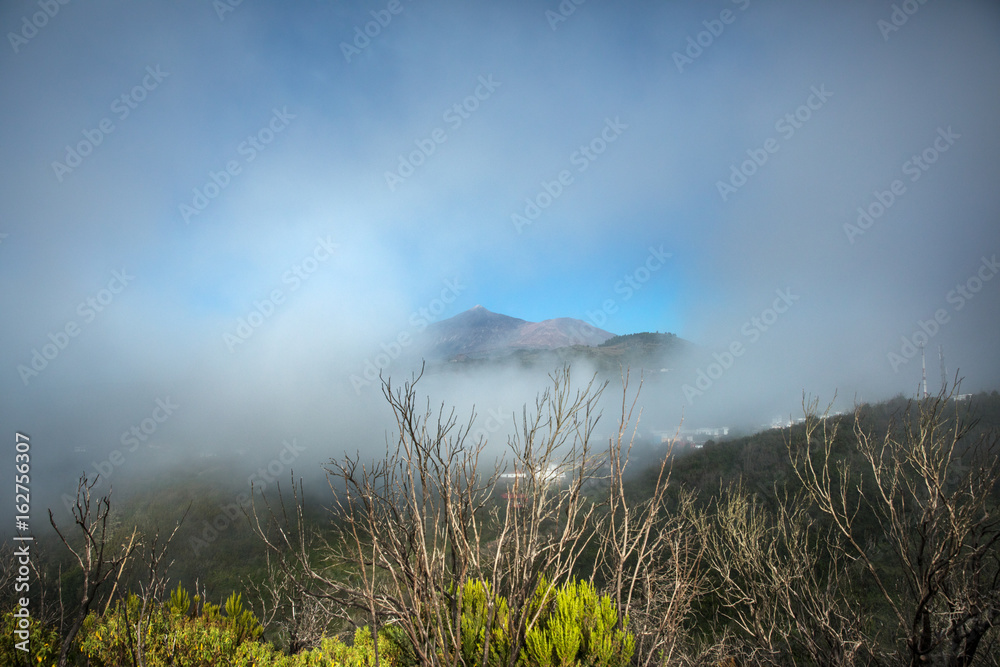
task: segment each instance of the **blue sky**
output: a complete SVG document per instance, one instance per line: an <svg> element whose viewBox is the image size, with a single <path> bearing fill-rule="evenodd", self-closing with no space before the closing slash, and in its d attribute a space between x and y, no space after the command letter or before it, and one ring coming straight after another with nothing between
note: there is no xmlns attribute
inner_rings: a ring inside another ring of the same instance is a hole
<svg viewBox="0 0 1000 667"><path fill-rule="evenodd" d="M0 307L3 313L0 421L8 431L38 425L58 450L80 436L93 448L109 449L120 431L169 390L196 406L170 424L172 443L235 438L217 417L228 413L238 434L261 432L257 418L278 436L314 419L316 431L364 429L315 414L332 404L361 419L379 412L353 393L349 378L453 283L461 286L441 318L477 305L520 318L577 317L617 333L670 330L711 350L745 339L741 328L788 288L800 297L713 391L717 405L735 406L780 387L762 409L782 408L803 391L875 398L912 392L919 375L913 362L893 369L890 356L940 308L949 316L927 345L944 344L952 367L967 370L972 390L1000 385L1000 281L986 281L961 310L947 296L999 251L1000 10L991 2L912 3L911 14L895 16L892 2L584 2L557 23L558 2L245 2L220 13L217 2L68 3L46 18L37 2L6 3L0 11L3 104L0 221ZM90 322L84 322L77 305L100 292L122 268L136 277ZM70 321L81 329L36 376L18 371ZM276 289L283 302L233 351L225 340ZM900 192L868 229L851 231L860 207L869 210L896 180ZM935 161L911 175L905 165L927 150ZM547 204L529 225L516 224L531 202ZM71 171L58 166L81 144L88 152ZM297 283L284 277L304 262L316 269ZM322 262L313 253L324 238L338 250ZM652 272L645 268L653 250L671 255ZM205 210L184 216L208 187Z"/></svg>

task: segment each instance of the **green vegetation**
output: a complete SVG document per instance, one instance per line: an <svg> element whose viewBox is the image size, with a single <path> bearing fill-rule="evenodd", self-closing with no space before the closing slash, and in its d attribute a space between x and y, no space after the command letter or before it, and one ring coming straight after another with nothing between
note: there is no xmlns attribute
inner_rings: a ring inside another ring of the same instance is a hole
<svg viewBox="0 0 1000 667"><path fill-rule="evenodd" d="M599 665L603 667L623 667L629 664L635 648L635 636L627 630L628 618L622 619L610 596L598 594L593 584L577 580L569 581L554 590L543 577L539 582L529 608L531 615L537 614L537 621L525 637L526 649L517 662L518 667L557 665ZM497 667L508 664L512 651L511 638L508 633L510 608L504 596L493 596L488 583L473 579L466 583L463 599L461 647L462 664L482 665L485 653L489 667ZM491 623L489 609L491 604L495 605L495 612ZM490 643L487 652L487 635Z"/></svg>
<svg viewBox="0 0 1000 667"><path fill-rule="evenodd" d="M74 660L87 659L92 667L114 667L137 664L149 667L225 665L235 667L306 667L324 665L364 667L376 664L376 652L370 627L358 627L348 645L337 638L324 637L317 646L288 657L260 638L263 629L252 612L243 608L239 594L232 594L222 609L177 586L166 602L154 606L151 614L139 623L142 601L133 593L104 613L87 615L73 653ZM628 664L634 648L634 636L619 628L619 615L608 595L599 596L593 586L584 581L570 582L552 591L543 580L532 602L540 622L528 636L528 652L517 662L518 667L582 664L621 667ZM505 601L490 624L484 582L467 581L462 633L459 650L463 664L481 665L488 624L492 648L487 665L503 665L510 652L510 639L505 633ZM4 617L5 636L0 643L0 656L4 665L57 663L60 644L58 631L34 621L31 627L31 651L26 654L16 651L11 640L16 621L11 613ZM418 665L398 628L388 627L379 632L379 662L387 667Z"/></svg>

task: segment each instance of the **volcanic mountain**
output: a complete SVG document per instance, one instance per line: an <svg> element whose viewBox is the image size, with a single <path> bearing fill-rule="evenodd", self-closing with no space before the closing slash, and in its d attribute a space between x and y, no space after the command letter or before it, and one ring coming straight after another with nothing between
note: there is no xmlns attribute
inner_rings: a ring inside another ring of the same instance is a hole
<svg viewBox="0 0 1000 667"><path fill-rule="evenodd" d="M576 345L595 346L613 337L612 333L597 328L581 320L570 318L559 318L533 322L492 312L478 305L451 318L429 325L424 335L427 354L438 358L451 359L461 356L478 357L500 354L520 349L548 350Z"/></svg>

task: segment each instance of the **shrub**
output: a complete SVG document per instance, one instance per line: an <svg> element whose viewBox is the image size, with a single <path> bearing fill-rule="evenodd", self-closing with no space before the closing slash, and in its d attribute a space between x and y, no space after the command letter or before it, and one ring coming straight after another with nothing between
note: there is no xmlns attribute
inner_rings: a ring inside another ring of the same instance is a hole
<svg viewBox="0 0 1000 667"><path fill-rule="evenodd" d="M527 631L517 664L521 667L567 667L571 665L602 667L623 667L628 665L635 649L635 637L628 629L628 617L621 618L609 595L598 595L594 586L588 582L574 580L552 590L548 581L542 577L529 604L527 618L538 617L532 627ZM460 646L462 661L467 665L482 665L488 631L490 638L486 664L491 667L506 665L516 645L511 636L509 605L502 595L494 596L488 583L474 579L466 582L463 593ZM494 616L490 624L488 601L494 599Z"/></svg>
<svg viewBox="0 0 1000 667"><path fill-rule="evenodd" d="M172 592L169 603L152 605L137 632L137 626L142 604L138 596L130 595L102 617L92 613L86 620L80 645L83 652L95 665L114 666L132 664L134 656L141 650L147 667L156 667L176 664L191 665L221 665L238 664L239 649L245 644L252 643L261 635L262 629L253 613L243 609L240 595L234 593L225 604L226 616L221 615L219 605L205 603L200 615L187 616L191 598L181 587Z"/></svg>
<svg viewBox="0 0 1000 667"><path fill-rule="evenodd" d="M489 623L488 599L493 597L489 584L480 580L474 579L466 582L463 595L463 606L461 628L461 651L465 664L482 664L482 656L486 646L487 627ZM493 620L490 631L489 655L487 665L491 667L499 667L508 663L511 649L511 642L507 629L509 622L509 612L507 600L501 596L497 596Z"/></svg>
<svg viewBox="0 0 1000 667"><path fill-rule="evenodd" d="M142 627L144 639L143 654L145 667L165 667L175 665L195 667L370 667L375 665L374 643L369 627L357 628L352 647L335 638L324 638L318 647L291 656L283 655L267 642L259 641L262 629L253 613L243 608L241 594L233 593L222 607L208 602L198 609L199 598L195 595L195 610L191 609L191 596L179 585L164 604L153 604ZM80 634L83 653L94 667L116 667L133 664L133 656L137 650L136 620L140 611L141 599L131 594L102 617L92 613L87 619ZM405 667L409 664L405 647L396 628L389 627L379 633L380 662L383 667ZM52 642L54 656L58 656L58 636ZM16 663L4 660L3 665Z"/></svg>
<svg viewBox="0 0 1000 667"><path fill-rule="evenodd" d="M556 589L555 594L542 597L548 583L543 579L536 594L542 612L535 624L527 633L520 663L539 667L579 665L606 667L623 667L628 665L635 648L635 637L628 629L628 617L621 619L609 595L598 595L594 586L586 581L571 581Z"/></svg>
<svg viewBox="0 0 1000 667"><path fill-rule="evenodd" d="M11 611L4 615L0 624L3 633L0 639L0 665L53 665L57 663L61 646L58 630L43 624L34 618L30 618L28 630L29 634L28 651L22 651L15 646L19 639L15 637L14 632L18 627L18 620Z"/></svg>

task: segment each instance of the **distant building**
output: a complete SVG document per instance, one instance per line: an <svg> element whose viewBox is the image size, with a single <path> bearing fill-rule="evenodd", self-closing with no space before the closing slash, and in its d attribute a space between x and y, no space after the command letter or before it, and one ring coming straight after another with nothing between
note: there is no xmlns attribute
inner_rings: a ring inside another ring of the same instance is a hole
<svg viewBox="0 0 1000 667"><path fill-rule="evenodd" d="M726 436L729 434L730 427L702 427L694 429L681 429L678 434L678 438L686 440L701 440ZM673 433L669 435L672 437Z"/></svg>
<svg viewBox="0 0 1000 667"><path fill-rule="evenodd" d="M545 471L538 474L538 478L543 482L552 483L565 478L565 472L561 471L556 465L549 465ZM517 472L502 473L499 478L505 481L512 482L521 479L526 479L530 476L527 471L515 471Z"/></svg>
<svg viewBox="0 0 1000 667"><path fill-rule="evenodd" d="M796 424L800 424L805 422L805 417L801 417L793 420L789 418L778 417L773 420L767 428L776 429L789 428Z"/></svg>
<svg viewBox="0 0 1000 667"><path fill-rule="evenodd" d="M661 444L666 444L676 439L678 445L700 448L703 443L710 439L727 436L730 431L730 427L703 427L695 429L682 429L679 431L674 431L660 432Z"/></svg>

